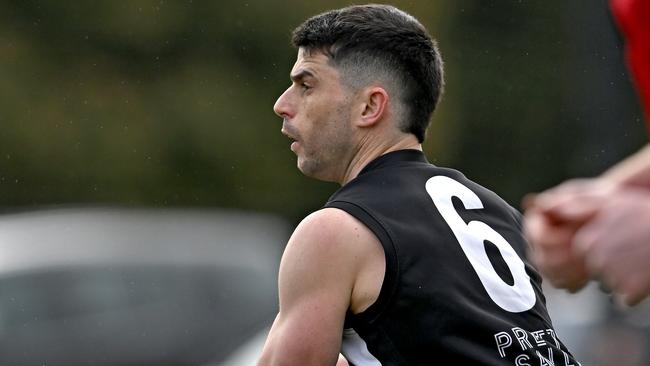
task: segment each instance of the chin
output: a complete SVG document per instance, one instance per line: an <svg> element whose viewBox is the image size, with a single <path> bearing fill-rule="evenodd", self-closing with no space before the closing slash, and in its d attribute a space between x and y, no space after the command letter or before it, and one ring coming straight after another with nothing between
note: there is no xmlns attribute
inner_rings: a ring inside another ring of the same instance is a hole
<svg viewBox="0 0 650 366"><path fill-rule="evenodd" d="M304 166L299 164L298 167L302 174L308 177L318 180L328 182L332 182L339 183L339 180L335 177L327 172L326 170L322 169L315 169L315 167Z"/></svg>
<svg viewBox="0 0 650 366"><path fill-rule="evenodd" d="M298 170L304 175L309 177L316 178L317 173L316 172L312 167L307 164L302 163L299 158L297 165Z"/></svg>
<svg viewBox="0 0 650 366"><path fill-rule="evenodd" d="M301 173L306 176L314 179L326 181L330 181L322 168L315 161L311 160L302 159L298 158L297 166Z"/></svg>

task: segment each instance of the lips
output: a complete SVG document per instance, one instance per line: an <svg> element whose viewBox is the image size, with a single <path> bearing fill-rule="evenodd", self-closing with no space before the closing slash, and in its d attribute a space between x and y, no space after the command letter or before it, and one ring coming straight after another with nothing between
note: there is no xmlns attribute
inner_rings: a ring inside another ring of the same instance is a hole
<svg viewBox="0 0 650 366"><path fill-rule="evenodd" d="M290 134L285 130L284 129L280 132L283 132L281 133L290 139L290 140L295 141L297 140L294 136Z"/></svg>
<svg viewBox="0 0 650 366"><path fill-rule="evenodd" d="M292 127L285 122L282 127L281 133L286 136L292 141L291 148L292 151L296 151L295 150L299 142L299 140L296 133L294 132Z"/></svg>

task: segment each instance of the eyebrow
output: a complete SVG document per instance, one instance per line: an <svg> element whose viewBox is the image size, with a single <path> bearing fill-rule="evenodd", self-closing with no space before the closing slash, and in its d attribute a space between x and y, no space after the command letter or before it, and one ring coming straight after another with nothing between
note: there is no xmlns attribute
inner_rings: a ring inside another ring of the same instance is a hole
<svg viewBox="0 0 650 366"><path fill-rule="evenodd" d="M295 74L290 75L290 79L294 82L299 82L308 77L316 78L315 77L315 76L311 71L307 70L301 70L301 71Z"/></svg>

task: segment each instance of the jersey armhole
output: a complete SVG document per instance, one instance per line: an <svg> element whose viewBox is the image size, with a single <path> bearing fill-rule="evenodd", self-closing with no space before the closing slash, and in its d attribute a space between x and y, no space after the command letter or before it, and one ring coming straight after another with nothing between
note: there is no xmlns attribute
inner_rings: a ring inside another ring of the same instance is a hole
<svg viewBox="0 0 650 366"><path fill-rule="evenodd" d="M373 232L381 244L385 255L386 263L386 270L380 292L376 301L361 313L355 314L348 312L345 327L348 328L358 325L371 323L381 315L387 306L395 291L397 286L399 274L399 265L397 257L397 250L390 235L385 227L364 208L356 204L345 201L331 201L324 206L343 210L360 221Z"/></svg>

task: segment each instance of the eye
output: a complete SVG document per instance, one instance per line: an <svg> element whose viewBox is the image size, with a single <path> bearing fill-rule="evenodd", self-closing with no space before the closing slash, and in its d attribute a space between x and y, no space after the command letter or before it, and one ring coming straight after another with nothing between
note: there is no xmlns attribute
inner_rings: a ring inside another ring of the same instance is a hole
<svg viewBox="0 0 650 366"><path fill-rule="evenodd" d="M303 82L299 83L300 87L303 91L307 91L307 90L311 89L311 86Z"/></svg>

